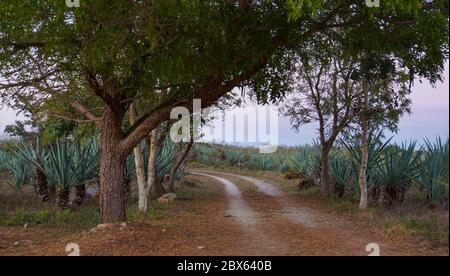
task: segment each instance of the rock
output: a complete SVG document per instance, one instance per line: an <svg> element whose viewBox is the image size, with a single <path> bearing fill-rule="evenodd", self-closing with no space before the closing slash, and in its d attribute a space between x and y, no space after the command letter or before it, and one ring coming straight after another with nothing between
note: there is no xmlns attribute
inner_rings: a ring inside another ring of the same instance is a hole
<svg viewBox="0 0 450 276"><path fill-rule="evenodd" d="M18 241L14 242L14 246L19 246L23 245L24 246L31 245L34 243L30 240L20 240L22 241Z"/></svg>
<svg viewBox="0 0 450 276"><path fill-rule="evenodd" d="M164 195L159 198L158 198L157 202L162 203L168 203L172 202L177 198L176 194L172 193L168 193Z"/></svg>
<svg viewBox="0 0 450 276"><path fill-rule="evenodd" d="M112 230L112 229L119 230L131 230L131 227L128 226L127 223L122 223L120 224L100 224L98 225L94 228L89 231L89 232L94 233L99 231Z"/></svg>

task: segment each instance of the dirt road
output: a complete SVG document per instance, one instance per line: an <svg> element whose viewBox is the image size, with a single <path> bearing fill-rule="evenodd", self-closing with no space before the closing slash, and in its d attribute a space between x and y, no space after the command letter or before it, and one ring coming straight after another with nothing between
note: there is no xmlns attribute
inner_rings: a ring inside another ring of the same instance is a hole
<svg viewBox="0 0 450 276"><path fill-rule="evenodd" d="M82 255L175 255L179 256L230 255L234 256L249 255L369 255L365 248L370 244L379 248L381 255L423 255L448 254L448 252L437 252L430 248L425 248L413 240L399 242L390 240L369 228L324 212L321 208L310 207L303 203L301 198L286 192L273 183L248 176L201 170L194 170L187 178L189 184L178 187L179 199L168 205L155 205L154 210L161 216L147 215L133 219L126 229L114 228L69 235L60 235L57 229L38 227L31 227L27 229L16 227L0 227L0 255L67 255L65 248L68 243L78 243ZM14 241L27 240L24 244L14 245ZM47 233L44 240L42 233Z"/></svg>
<svg viewBox="0 0 450 276"><path fill-rule="evenodd" d="M191 173L211 178L224 185L228 196L228 209L230 215L240 227L243 232L247 232L255 245L255 255L290 255L294 254L307 255L369 255L365 248L370 244L377 244L384 253L389 255L396 254L387 244L365 233L361 233L350 224L329 215L320 213L302 205L271 183L252 177L226 173L198 171ZM256 191L252 191L248 184L255 186Z"/></svg>

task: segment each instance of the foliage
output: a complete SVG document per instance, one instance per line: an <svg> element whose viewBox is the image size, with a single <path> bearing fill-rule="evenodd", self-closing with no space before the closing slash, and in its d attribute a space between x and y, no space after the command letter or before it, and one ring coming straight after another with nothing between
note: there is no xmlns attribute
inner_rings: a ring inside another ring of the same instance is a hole
<svg viewBox="0 0 450 276"><path fill-rule="evenodd" d="M241 167L246 160L248 159L244 150L237 150L230 147L226 147L222 149L224 157L228 166L235 167Z"/></svg>
<svg viewBox="0 0 450 276"><path fill-rule="evenodd" d="M31 169L28 162L25 161L19 158L13 156L9 156L6 158L8 158L6 162L6 168L9 172L10 176L7 183L14 189L17 190L21 190L25 185L29 183L30 177L30 173Z"/></svg>
<svg viewBox="0 0 450 276"><path fill-rule="evenodd" d="M308 179L315 180L317 170L320 166L320 146L316 145L311 146L297 147L295 153L289 157L289 165L290 171L295 172L301 173L303 177L310 178Z"/></svg>
<svg viewBox="0 0 450 276"><path fill-rule="evenodd" d="M384 135L382 130L371 133L368 138L368 147L367 149L368 155L367 172L366 170L368 188L376 187L380 187L383 185L379 178L378 170L383 160L383 155L386 149L389 145L392 139L392 138L383 141ZM346 137L345 139L341 139L341 143L345 148L349 155L347 158L347 166L352 168L352 177L344 181L351 183L351 190L354 194L359 196L360 190L358 182L358 173L361 160L361 150L360 146L361 144L360 137L358 136L354 138Z"/></svg>
<svg viewBox="0 0 450 276"><path fill-rule="evenodd" d="M272 155L266 154L256 154L250 157L249 166L250 168L263 171L276 170L277 166L274 159Z"/></svg>
<svg viewBox="0 0 450 276"><path fill-rule="evenodd" d="M357 167L345 153L338 149L331 151L330 158L330 171L333 179L336 186L341 187L346 191L351 193L353 195L358 195L360 191L357 178L358 172Z"/></svg>
<svg viewBox="0 0 450 276"><path fill-rule="evenodd" d="M27 163L31 166L39 168L47 177L50 185L67 188L84 184L89 181L94 179L98 175L99 165L99 145L96 139L92 139L89 143L82 145L79 143L72 143L67 140L58 140L45 147L41 146L38 139L33 145L21 142L13 152L17 159Z"/></svg>
<svg viewBox="0 0 450 276"><path fill-rule="evenodd" d="M378 171L379 175L379 180L385 188L389 200L403 202L406 192L419 175L420 169L420 155L416 153L416 142L412 142L408 144L404 143L400 146L391 146L387 148L383 155L383 159Z"/></svg>
<svg viewBox="0 0 450 276"><path fill-rule="evenodd" d="M425 189L427 198L431 202L435 204L438 203L444 199L448 199L449 171L449 142L448 140L444 143L441 138L437 138L434 142L427 140L424 148L423 159L421 163L420 170L417 180L420 185Z"/></svg>

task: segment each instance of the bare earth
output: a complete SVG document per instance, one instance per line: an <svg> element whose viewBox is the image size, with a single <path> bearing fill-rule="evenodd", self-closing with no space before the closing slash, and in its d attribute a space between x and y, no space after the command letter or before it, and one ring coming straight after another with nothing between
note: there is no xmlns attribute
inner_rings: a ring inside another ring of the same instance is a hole
<svg viewBox="0 0 450 276"><path fill-rule="evenodd" d="M393 241L365 227L335 216L323 213L320 209L304 205L298 198L288 194L274 184L251 177L208 171L193 171L188 177L188 181L197 184L193 187L182 187L189 190L189 195L163 208L165 213L159 218L149 218L134 222L125 229L119 227L73 235L60 234L57 229L0 227L0 255L67 255L65 248L68 243L78 243L81 255L190 255L194 256L211 255L367 255L366 246L372 243L378 244L382 255L448 255L448 249L433 249L413 239L409 240ZM13 245L17 241L24 241L18 245Z"/></svg>

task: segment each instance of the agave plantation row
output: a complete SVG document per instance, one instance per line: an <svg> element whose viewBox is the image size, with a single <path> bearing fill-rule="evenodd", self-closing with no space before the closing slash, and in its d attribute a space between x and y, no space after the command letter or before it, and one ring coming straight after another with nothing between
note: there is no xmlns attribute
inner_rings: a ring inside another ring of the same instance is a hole
<svg viewBox="0 0 450 276"><path fill-rule="evenodd" d="M98 184L100 149L98 139L93 138L83 142L66 139L56 140L44 146L37 139L33 143L14 141L4 142L0 149L0 172L8 172L8 183L13 189L20 191L27 184L33 185L37 197L44 202L49 202L55 196L57 206L63 209L68 208L70 204L74 207L80 206L86 198L86 187L91 184L95 191ZM161 186L165 176L169 174L177 156L179 145L166 138L158 149L156 160L156 178ZM123 184L124 192L129 192L131 182L136 176L135 158L132 153L127 160L125 168L125 180ZM149 148L143 142L141 146L144 166L148 167ZM185 170L185 161L177 169L175 177L177 180ZM69 202L71 191L73 191L72 203Z"/></svg>
<svg viewBox="0 0 450 276"><path fill-rule="evenodd" d="M438 138L434 141L426 140L422 146L418 146L416 142L405 143L398 145L383 140L381 133L371 136L369 143L368 182L370 199L375 202L398 203L403 202L409 189L414 185L423 193L430 204L434 205L448 206L449 160L449 142ZM276 171L284 174L289 178L300 178L299 188L306 188L320 184L321 158L321 150L318 144L293 148L281 148L276 154L258 154L256 149L227 146L218 146L202 145L198 147L195 157L197 162L208 165L221 166L226 166L265 171ZM334 194L339 197L347 196L359 198L360 190L358 183L358 170L360 162L360 152L359 141L342 141L331 150L329 168L332 178Z"/></svg>

